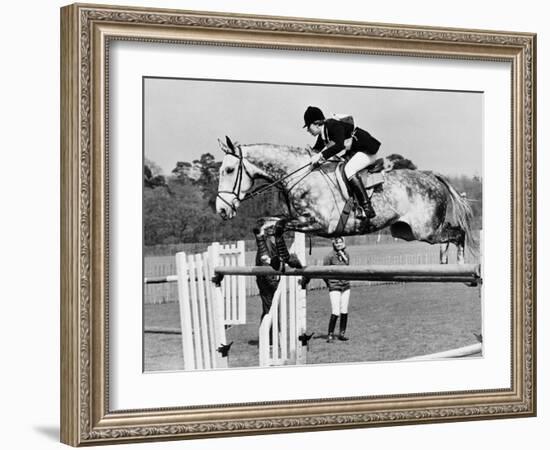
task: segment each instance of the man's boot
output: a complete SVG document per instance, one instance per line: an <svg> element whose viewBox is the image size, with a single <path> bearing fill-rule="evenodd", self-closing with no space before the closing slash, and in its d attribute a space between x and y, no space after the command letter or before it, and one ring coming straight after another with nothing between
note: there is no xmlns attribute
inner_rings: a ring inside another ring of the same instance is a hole
<svg viewBox="0 0 550 450"><path fill-rule="evenodd" d="M337 315L331 314L329 322L328 332L327 343L333 343L334 339L334 331L338 317Z"/></svg>
<svg viewBox="0 0 550 450"><path fill-rule="evenodd" d="M349 179L348 182L352 189L355 198L363 212L358 212L358 216L369 219L375 218L376 214L371 204L370 198L368 197L367 193L360 176L357 174Z"/></svg>
<svg viewBox="0 0 550 450"><path fill-rule="evenodd" d="M348 314L346 313L341 313L340 316L340 333L338 337L339 340L343 341L347 341L350 339L345 336L345 332L347 327Z"/></svg>

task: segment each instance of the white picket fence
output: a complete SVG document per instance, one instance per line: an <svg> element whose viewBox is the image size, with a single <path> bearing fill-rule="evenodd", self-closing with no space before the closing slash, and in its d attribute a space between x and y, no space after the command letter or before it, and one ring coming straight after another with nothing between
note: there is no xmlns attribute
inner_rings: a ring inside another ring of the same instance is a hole
<svg viewBox="0 0 550 450"><path fill-rule="evenodd" d="M177 283L183 356L185 370L219 368L228 366L228 357L223 351L227 345L226 326L246 323L246 280L251 277L227 275L217 284L212 282L215 267L223 267L245 266L245 249L243 240L236 243L223 245L215 243L209 246L206 252L188 255L184 251L176 254L176 275L145 278L145 285ZM300 343L300 336L306 332L306 291L300 287L299 277L290 277L282 276L275 294L270 311L263 319L259 331L259 366L268 366L290 364L305 364L307 348ZM290 251L296 253L302 262L305 263L305 236L297 232ZM163 332L159 328L154 332Z"/></svg>
<svg viewBox="0 0 550 450"><path fill-rule="evenodd" d="M180 313L180 326L185 370L227 367L227 355L222 351L227 344L225 330L226 326L246 323L246 291L243 277L233 276L225 277L219 288L212 283L213 269L217 266L244 266L244 240L233 244L221 245L217 242L210 245L206 252L188 255L184 252L177 253L175 259L177 274L144 278L145 286L173 286L177 291ZM162 333L163 329L155 328L153 332ZM174 330L165 330L165 332L174 332Z"/></svg>
<svg viewBox="0 0 550 450"><path fill-rule="evenodd" d="M244 277L232 276L224 277L221 287L221 291L224 301L224 323L228 325L246 324L246 281ZM208 247L208 253L211 263L215 266L245 266L245 243L241 240L234 244L230 244L222 245L218 243L214 243Z"/></svg>

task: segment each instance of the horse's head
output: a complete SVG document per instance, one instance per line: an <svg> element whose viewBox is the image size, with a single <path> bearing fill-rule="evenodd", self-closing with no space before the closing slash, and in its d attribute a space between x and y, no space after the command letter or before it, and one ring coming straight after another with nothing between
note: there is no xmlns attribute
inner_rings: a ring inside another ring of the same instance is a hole
<svg viewBox="0 0 550 450"><path fill-rule="evenodd" d="M236 145L226 136L226 143L219 141L221 147L225 154L220 168L218 192L216 202L216 211L224 220L233 218L236 214L237 209L247 193L251 190L254 181L250 163L244 159L240 145Z"/></svg>

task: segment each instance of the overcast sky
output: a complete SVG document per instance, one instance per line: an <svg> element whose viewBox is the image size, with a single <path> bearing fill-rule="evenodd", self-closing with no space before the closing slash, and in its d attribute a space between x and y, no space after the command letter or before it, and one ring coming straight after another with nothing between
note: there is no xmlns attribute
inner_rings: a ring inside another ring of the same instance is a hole
<svg viewBox="0 0 550 450"><path fill-rule="evenodd" d="M303 114L308 105L319 106L327 117L335 113L353 115L356 125L368 131L382 143L379 155L399 153L415 162L419 168L433 170L450 175L482 175L483 93L413 90L401 89L283 84L147 78L144 85L144 147L145 157L157 163L165 174L169 174L178 161L191 161L210 151L218 160L223 157L217 141L228 135L233 140L244 144L261 143L285 144L298 146L313 145L315 139L303 129Z"/></svg>

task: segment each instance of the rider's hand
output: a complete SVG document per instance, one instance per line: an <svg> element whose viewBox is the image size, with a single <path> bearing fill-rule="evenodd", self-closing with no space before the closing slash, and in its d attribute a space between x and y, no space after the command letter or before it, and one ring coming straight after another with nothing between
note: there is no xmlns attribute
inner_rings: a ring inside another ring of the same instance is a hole
<svg viewBox="0 0 550 450"><path fill-rule="evenodd" d="M321 153L317 153L311 157L311 164L313 168L316 168L320 166L324 161L324 159Z"/></svg>

